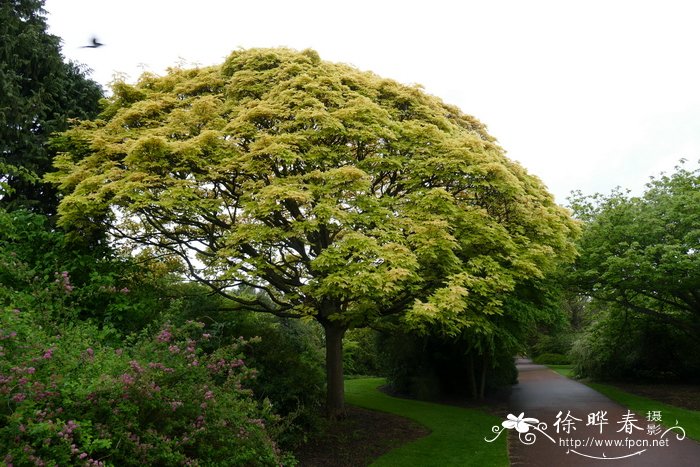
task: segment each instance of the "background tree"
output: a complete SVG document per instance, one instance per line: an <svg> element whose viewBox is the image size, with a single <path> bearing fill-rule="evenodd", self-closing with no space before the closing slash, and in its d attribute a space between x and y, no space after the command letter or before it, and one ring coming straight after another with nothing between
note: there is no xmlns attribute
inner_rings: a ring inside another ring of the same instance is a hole
<svg viewBox="0 0 700 467"><path fill-rule="evenodd" d="M568 319L561 306L562 298L561 277L549 270L544 278L519 276L512 290L503 290L494 296L500 303L493 313L469 313L470 319L462 323L453 323L447 328L439 321L385 336L381 351L389 383L396 392L407 394L423 399L437 399L443 396L480 399L518 381L513 355L538 355L531 352L533 335L537 335L538 343L552 340L540 333L564 327Z"/></svg>
<svg viewBox="0 0 700 467"><path fill-rule="evenodd" d="M98 113L98 102L102 95L102 91L98 84L86 78L85 69L73 63L65 63L60 52L60 39L47 33L47 26L43 10L44 0L7 0L0 3L0 101L0 206L7 208L27 207L35 211L50 214L54 213L58 202L54 187L41 181L41 177L50 169L54 153L47 145L48 138L54 132L66 130L70 118L90 119Z"/></svg>
<svg viewBox="0 0 700 467"><path fill-rule="evenodd" d="M578 353L582 360L588 359L589 372L610 376L670 375L697 378L700 366L689 350L700 332L700 169L688 170L680 165L673 174L651 179L643 196L631 197L618 191L606 196L597 195L586 197L579 194L571 201L575 211L586 223L580 244L581 255L575 266L574 277L579 292L594 299L588 310L598 310L588 334L579 346ZM596 359L584 356L590 353L598 355L596 368L590 367ZM627 352L619 352L620 347L629 348Z"/></svg>
<svg viewBox="0 0 700 467"><path fill-rule="evenodd" d="M679 166L674 174L652 179L642 197L628 197L617 191L606 197L577 197L574 201L575 208L589 223L581 240L581 256L577 264L577 276L583 289L594 297L634 311L659 322L673 326L685 332L698 334L700 326L700 170L689 171Z"/></svg>
<svg viewBox="0 0 700 467"><path fill-rule="evenodd" d="M321 61L315 52L277 49L234 52L222 66L188 70L172 69L164 78L145 74L135 86L119 83L100 118L71 130L64 136L64 149L50 178L66 193L60 205L61 223L83 233L106 227L115 239L180 256L191 276L246 309L284 316L316 319L325 330L328 412L334 417L343 410L342 337L347 330L390 315L406 315L405 323L417 328L437 327L448 334L484 324L484 316L503 314L502 297L530 279L541 277L559 258L573 255L571 236L575 228L567 213L555 204L540 182L505 156L481 123L415 87L408 87L350 67ZM247 298L235 290L248 286L261 292Z"/></svg>

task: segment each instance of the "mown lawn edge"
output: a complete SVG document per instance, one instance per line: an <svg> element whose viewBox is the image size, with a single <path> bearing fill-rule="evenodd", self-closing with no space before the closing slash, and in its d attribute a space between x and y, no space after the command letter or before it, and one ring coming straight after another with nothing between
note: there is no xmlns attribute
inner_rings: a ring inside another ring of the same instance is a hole
<svg viewBox="0 0 700 467"><path fill-rule="evenodd" d="M495 416L480 410L392 397L381 392L377 389L386 382L383 378L363 378L345 381L346 403L365 408L399 415L415 421L432 430L429 435L393 450L377 459L372 465L376 467L405 465L424 466L509 466L505 435L490 443L484 440L494 436L490 428L501 425L502 420Z"/></svg>

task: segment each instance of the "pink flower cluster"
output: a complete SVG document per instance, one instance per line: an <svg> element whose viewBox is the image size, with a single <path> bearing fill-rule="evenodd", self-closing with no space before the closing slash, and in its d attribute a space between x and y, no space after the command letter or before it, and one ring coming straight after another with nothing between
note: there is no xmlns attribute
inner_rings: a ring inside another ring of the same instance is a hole
<svg viewBox="0 0 700 467"><path fill-rule="evenodd" d="M16 337L17 333L14 331L9 332L11 333L5 334L4 330L0 330L0 340L12 339L12 338Z"/></svg>
<svg viewBox="0 0 700 467"><path fill-rule="evenodd" d="M134 377L127 373L125 373L120 376L120 381L126 386L133 384L135 381Z"/></svg>
<svg viewBox="0 0 700 467"><path fill-rule="evenodd" d="M172 368L167 367L163 364L159 362L149 362L148 364L149 368L154 369L159 369L166 373L170 373L174 372L174 369Z"/></svg>
<svg viewBox="0 0 700 467"><path fill-rule="evenodd" d="M169 329L165 328L160 333L157 337L158 342L170 342L173 336L172 335Z"/></svg>
<svg viewBox="0 0 700 467"><path fill-rule="evenodd" d="M245 365L244 361L240 359L236 359L234 360L228 361L224 359L220 359L215 362L207 365L207 369L214 373L219 373L226 369L231 369L241 367Z"/></svg>
<svg viewBox="0 0 700 467"><path fill-rule="evenodd" d="M66 440L71 440L73 436L73 432L78 428L78 424L72 420L68 420L61 431L58 432L58 436Z"/></svg>
<svg viewBox="0 0 700 467"><path fill-rule="evenodd" d="M124 294L128 294L131 290L126 287L122 287L124 288L118 289L114 286L104 287L105 286L101 287L101 290L104 291L112 293L116 293L118 292Z"/></svg>
<svg viewBox="0 0 700 467"><path fill-rule="evenodd" d="M175 410L183 405L183 402L179 401L171 401L170 404L171 408L174 413Z"/></svg>
<svg viewBox="0 0 700 467"><path fill-rule="evenodd" d="M74 289L73 285L71 284L69 274L66 270L60 273L55 273L58 277L55 281L65 292L66 294L70 294Z"/></svg>

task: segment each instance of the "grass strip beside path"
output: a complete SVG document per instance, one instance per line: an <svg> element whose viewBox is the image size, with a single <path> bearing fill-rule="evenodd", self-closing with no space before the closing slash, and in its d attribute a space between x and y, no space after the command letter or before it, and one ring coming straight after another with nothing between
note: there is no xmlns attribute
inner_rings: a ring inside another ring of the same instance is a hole
<svg viewBox="0 0 700 467"><path fill-rule="evenodd" d="M573 371L573 365L545 365L554 371L562 375L563 376L571 378L574 376Z"/></svg>
<svg viewBox="0 0 700 467"><path fill-rule="evenodd" d="M700 411L696 411L673 406L640 396L628 393L617 388L609 385L597 383L586 383L587 385L618 403L630 409L636 413L646 421L647 413L655 411L661 411L663 426L670 427L676 425L676 421L685 431L687 436L692 439L700 441Z"/></svg>
<svg viewBox="0 0 700 467"><path fill-rule="evenodd" d="M382 393L377 388L386 382L383 378L365 378L345 381L346 403L369 409L395 414L417 421L432 431L430 435L393 450L375 461L372 466L442 466L509 466L506 443L506 436L500 436L494 443L488 443L483 439L493 437L492 426L501 424L502 420L492 415L477 410L413 400L392 397Z"/></svg>

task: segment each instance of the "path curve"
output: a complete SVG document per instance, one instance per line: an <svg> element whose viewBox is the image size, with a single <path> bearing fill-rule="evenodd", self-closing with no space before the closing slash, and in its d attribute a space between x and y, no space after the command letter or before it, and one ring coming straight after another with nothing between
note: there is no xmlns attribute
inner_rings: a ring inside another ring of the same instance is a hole
<svg viewBox="0 0 700 467"><path fill-rule="evenodd" d="M700 444L687 438L681 441L677 440L673 431L661 439L661 433L649 434L647 428L650 423L645 416L633 415L635 421L629 420L642 430L631 428L632 434L625 433L623 420L628 413L627 409L587 386L562 376L546 367L534 364L529 359L518 359L516 363L519 374L519 384L514 386L509 403L510 413L516 416L524 412L524 417L530 417L546 423L547 427L540 432L533 428L520 436L528 436L535 441L529 446L521 442L515 429L509 430L511 466L605 466L609 467L650 466L697 467L700 463ZM606 411L604 418L608 425L588 425L588 414ZM566 424L565 419L568 412L581 421L570 419L569 433L565 432ZM560 410L559 425L555 425ZM659 442L668 444L660 447ZM629 448L623 444L633 444Z"/></svg>

